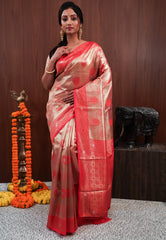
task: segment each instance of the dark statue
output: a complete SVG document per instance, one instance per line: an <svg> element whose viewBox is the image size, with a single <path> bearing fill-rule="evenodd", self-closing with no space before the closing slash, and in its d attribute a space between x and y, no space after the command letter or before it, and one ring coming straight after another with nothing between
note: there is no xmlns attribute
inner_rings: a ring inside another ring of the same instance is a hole
<svg viewBox="0 0 166 240"><path fill-rule="evenodd" d="M139 136L144 136L144 142L143 146L149 147L152 145L153 139L152 141L153 136L156 132L159 124L159 114L156 110L152 108L142 107L128 107L121 106L117 107L115 112L116 116L115 125L115 147L120 146L131 148L141 145L138 140Z"/></svg>

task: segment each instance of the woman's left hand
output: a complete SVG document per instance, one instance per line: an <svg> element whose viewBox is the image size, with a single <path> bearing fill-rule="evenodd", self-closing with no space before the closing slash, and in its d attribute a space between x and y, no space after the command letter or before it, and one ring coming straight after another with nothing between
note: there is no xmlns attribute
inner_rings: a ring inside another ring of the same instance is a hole
<svg viewBox="0 0 166 240"><path fill-rule="evenodd" d="M73 91L69 93L68 96L63 99L64 102L67 103L71 104L72 106L74 104L74 100Z"/></svg>

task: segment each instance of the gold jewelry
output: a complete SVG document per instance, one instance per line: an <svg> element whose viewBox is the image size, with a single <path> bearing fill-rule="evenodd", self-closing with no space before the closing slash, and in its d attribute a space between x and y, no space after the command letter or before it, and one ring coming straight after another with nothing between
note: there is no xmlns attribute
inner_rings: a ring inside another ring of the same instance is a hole
<svg viewBox="0 0 166 240"><path fill-rule="evenodd" d="M64 37L64 33L61 27L60 34L60 38L62 42Z"/></svg>
<svg viewBox="0 0 166 240"><path fill-rule="evenodd" d="M82 34L82 26L81 24L78 32L79 38L79 40L81 40Z"/></svg>
<svg viewBox="0 0 166 240"><path fill-rule="evenodd" d="M45 68L45 72L49 74L51 74L55 72L55 68L53 71L47 71Z"/></svg>

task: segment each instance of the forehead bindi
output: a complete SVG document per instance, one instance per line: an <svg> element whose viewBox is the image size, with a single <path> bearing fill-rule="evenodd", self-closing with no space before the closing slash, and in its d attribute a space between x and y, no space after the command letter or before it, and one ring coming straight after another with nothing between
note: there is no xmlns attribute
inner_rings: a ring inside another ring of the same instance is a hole
<svg viewBox="0 0 166 240"><path fill-rule="evenodd" d="M71 17L76 16L78 15L74 12L74 10L69 8L69 9L64 10L62 13L62 17L63 17L73 16Z"/></svg>

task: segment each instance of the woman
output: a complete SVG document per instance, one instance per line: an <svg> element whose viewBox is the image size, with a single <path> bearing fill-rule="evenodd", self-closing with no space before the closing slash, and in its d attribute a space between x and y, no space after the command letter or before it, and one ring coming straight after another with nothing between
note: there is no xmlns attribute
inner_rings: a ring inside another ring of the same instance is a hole
<svg viewBox="0 0 166 240"><path fill-rule="evenodd" d="M90 42L81 40L83 17L80 8L71 2L66 2L61 7L59 11L59 23L61 26L61 33L62 41L50 53L47 59L45 70L42 80L43 86L49 90L49 97L47 105L47 117L52 145L52 156L51 160L52 180L51 199L47 227L63 235L74 232L78 226L85 224L97 224L106 222L110 220L106 215L110 206L112 185L113 167L113 145L112 122L112 85L111 72L108 63L100 46L94 42Z"/></svg>

